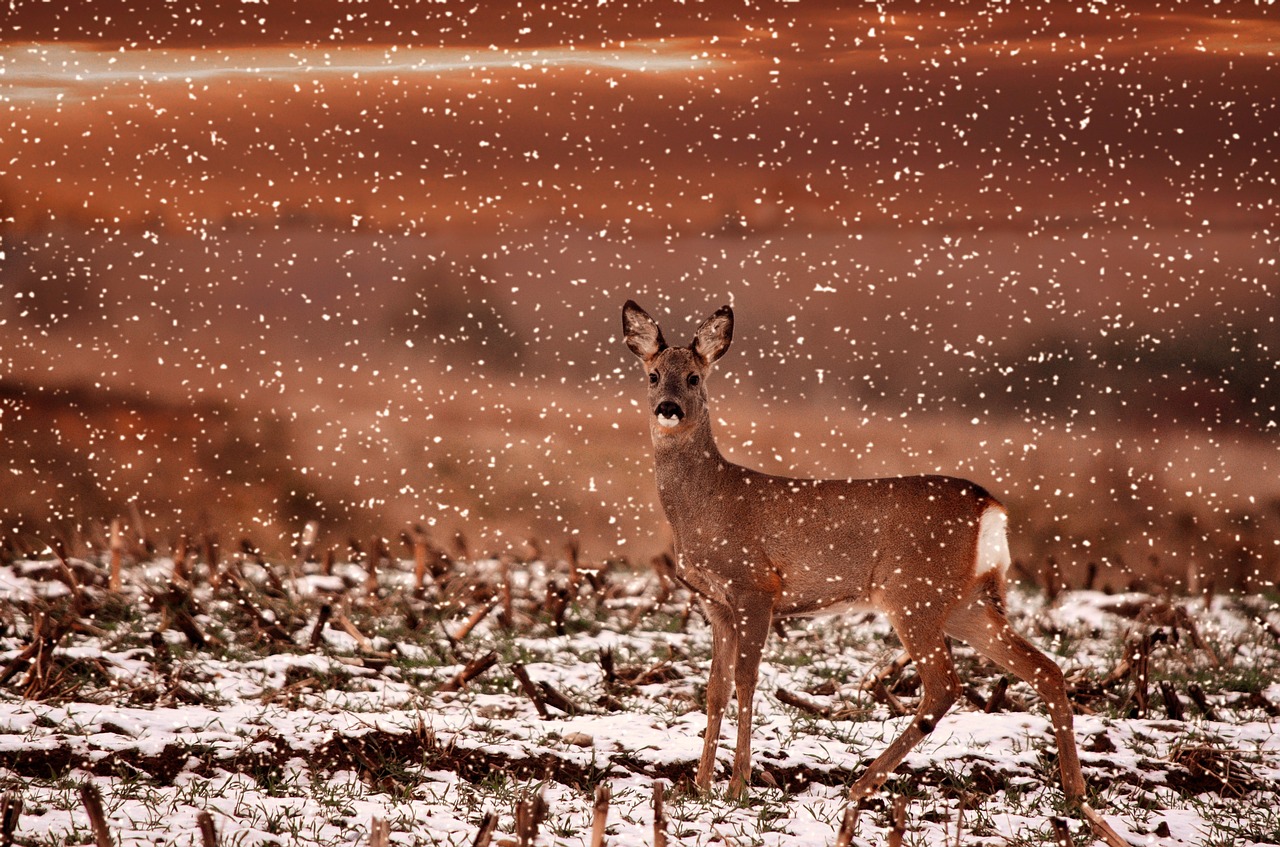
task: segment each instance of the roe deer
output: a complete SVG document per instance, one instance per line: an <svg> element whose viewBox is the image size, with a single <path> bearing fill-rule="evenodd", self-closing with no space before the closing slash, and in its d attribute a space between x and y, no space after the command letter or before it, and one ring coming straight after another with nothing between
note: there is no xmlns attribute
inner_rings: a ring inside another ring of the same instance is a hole
<svg viewBox="0 0 1280 847"><path fill-rule="evenodd" d="M631 300L623 308L624 339L649 374L648 409L660 500L675 537L677 577L697 595L713 633L712 661L706 693L707 723L695 786L705 793L712 783L723 712L735 685L739 709L730 793L740 797L749 780L753 701L763 647L773 619L869 608L885 613L917 668L923 691L915 717L851 788L851 802L872 795L956 701L960 687L946 637L958 637L1035 688L1051 714L1066 799L1085 808L1119 845L1125 843L1083 803L1085 785L1074 740L1072 712L1060 667L1012 629L1005 616L1005 572L1010 562L1004 507L975 482L941 476L846 480L793 479L766 474L730 463L720 453L712 435L705 379L711 367L731 346L733 310L723 306L702 323L689 347L668 347L656 322Z"/></svg>

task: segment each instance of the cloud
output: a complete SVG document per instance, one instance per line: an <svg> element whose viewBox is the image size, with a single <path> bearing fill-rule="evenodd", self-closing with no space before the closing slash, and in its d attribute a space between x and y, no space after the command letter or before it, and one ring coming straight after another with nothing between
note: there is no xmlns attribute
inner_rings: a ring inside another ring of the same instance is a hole
<svg viewBox="0 0 1280 847"><path fill-rule="evenodd" d="M687 39L640 41L618 46L517 48L490 46L485 49L409 47L344 47L324 48L295 46L192 49L175 48L113 49L86 43L29 44L0 47L0 64L6 72L0 79L0 90L20 109L25 101L65 98L87 99L107 94L115 84L183 84L243 80L284 83L370 76L382 78L474 79L489 76L513 78L562 69L597 70L647 74L684 73L710 68L720 60Z"/></svg>
<svg viewBox="0 0 1280 847"><path fill-rule="evenodd" d="M411 14L354 20L332 27L349 6L322 3L217 6L197 11L207 38L188 20L159 14L124 25L101 7L14 26L17 36L39 40L0 45L0 91L13 144L0 172L4 188L29 208L78 207L91 217L273 215L281 208L324 209L383 223L529 217L706 224L747 209L772 220L1007 219L1016 214L1083 216L1122 202L1159 211L1210 204L1256 210L1272 201L1275 151L1271 45L1280 42L1280 24L1258 18L1162 13L1155 6L1059 5L963 9L947 3L902 15L819 2L778 6L701 5L670 19L621 4L496 15L445 3Z"/></svg>

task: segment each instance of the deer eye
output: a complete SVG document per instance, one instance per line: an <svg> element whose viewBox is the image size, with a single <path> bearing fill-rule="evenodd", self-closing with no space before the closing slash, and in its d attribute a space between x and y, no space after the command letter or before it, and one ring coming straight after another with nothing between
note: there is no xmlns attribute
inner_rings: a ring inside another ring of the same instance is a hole
<svg viewBox="0 0 1280 847"><path fill-rule="evenodd" d="M696 387L700 383L700 378L698 374L690 374L687 379L688 385L692 387Z"/></svg>
<svg viewBox="0 0 1280 847"><path fill-rule="evenodd" d="M649 374L649 380L650 384L657 384L659 380L659 376L656 371Z"/></svg>

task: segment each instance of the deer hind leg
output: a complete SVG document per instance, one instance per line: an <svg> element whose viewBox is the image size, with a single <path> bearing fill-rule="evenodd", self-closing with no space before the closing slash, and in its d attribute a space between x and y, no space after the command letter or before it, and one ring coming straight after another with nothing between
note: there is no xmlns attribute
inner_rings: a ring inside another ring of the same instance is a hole
<svg viewBox="0 0 1280 847"><path fill-rule="evenodd" d="M1073 733L1073 714L1061 668L1052 660L1013 629L1004 615L1004 593L1002 581L996 573L991 573L974 586L967 603L957 608L947 622L947 632L965 641L981 654L1033 686L1046 705L1053 724L1064 790L1067 800L1074 804L1084 800L1085 786Z"/></svg>
<svg viewBox="0 0 1280 847"><path fill-rule="evenodd" d="M737 736L732 776L728 794L735 799L741 797L750 781L751 767L751 736L753 720L753 705L762 655L772 619L773 597L767 594L753 594L741 599L735 623L737 628L737 644L735 674L735 683L738 706Z"/></svg>
<svg viewBox="0 0 1280 847"><path fill-rule="evenodd" d="M890 615L890 619L904 647L916 665L923 691L917 712L910 724L877 758L851 789L850 800L855 802L871 795L879 788L905 757L936 725L957 699L960 687L948 645L939 625L901 614Z"/></svg>
<svg viewBox="0 0 1280 847"><path fill-rule="evenodd" d="M731 613L727 609L704 602L703 607L712 630L712 654L711 667L706 690L707 718L703 748L694 784L701 793L708 792L714 777L718 744L724 713L732 691L738 647L738 632Z"/></svg>

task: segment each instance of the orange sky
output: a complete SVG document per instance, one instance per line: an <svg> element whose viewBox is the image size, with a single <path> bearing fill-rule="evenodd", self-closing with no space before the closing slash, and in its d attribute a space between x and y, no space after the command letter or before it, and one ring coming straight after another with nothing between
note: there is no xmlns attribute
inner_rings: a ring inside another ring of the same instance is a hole
<svg viewBox="0 0 1280 847"><path fill-rule="evenodd" d="M195 228L230 220L267 221L322 217L331 223L417 229L463 224L580 223L661 230L706 229L733 213L757 225L841 226L885 221L998 223L1034 218L1152 218L1233 223L1274 219L1279 118L1276 60L1280 19L1250 7L1240 19L1166 3L995 6L867 4L850 13L836 3L657 5L537 8L508 4L490 13L462 3L414 4L388 12L378 3L195 3L138 14L127 3L17 3L0 44L0 195L5 217L26 225L53 218L103 222L148 220Z"/></svg>

